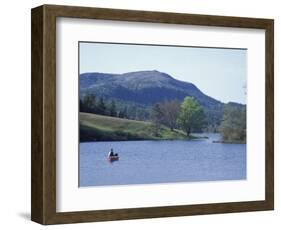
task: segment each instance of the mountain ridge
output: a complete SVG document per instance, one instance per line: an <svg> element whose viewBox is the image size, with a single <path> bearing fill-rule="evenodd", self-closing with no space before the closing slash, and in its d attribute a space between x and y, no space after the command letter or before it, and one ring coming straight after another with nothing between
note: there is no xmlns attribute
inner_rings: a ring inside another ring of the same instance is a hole
<svg viewBox="0 0 281 230"><path fill-rule="evenodd" d="M182 101L185 96L191 96L196 98L203 107L207 107L212 104L223 104L223 103L203 93L197 86L192 83L178 80L166 73L155 70L150 70L148 71L137 71L120 74L109 73L93 72L84 73L80 74L80 96L83 97L86 92L95 92L96 95L108 98L117 98L123 100L133 101L142 104L149 105L166 100L177 100Z"/></svg>

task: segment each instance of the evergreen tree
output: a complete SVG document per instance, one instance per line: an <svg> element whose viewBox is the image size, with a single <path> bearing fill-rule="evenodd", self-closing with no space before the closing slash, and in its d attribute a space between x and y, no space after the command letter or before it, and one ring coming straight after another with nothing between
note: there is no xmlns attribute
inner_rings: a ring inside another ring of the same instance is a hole
<svg viewBox="0 0 281 230"><path fill-rule="evenodd" d="M126 105L123 110L123 116L124 118L128 118L128 110Z"/></svg>
<svg viewBox="0 0 281 230"><path fill-rule="evenodd" d="M119 114L118 112L118 117L123 118L128 118L127 115L127 106L123 107L125 108L120 109Z"/></svg>
<svg viewBox="0 0 281 230"><path fill-rule="evenodd" d="M110 106L110 107L109 111L110 109L109 113L110 111L110 116L115 117L117 116L116 107L115 101L113 100L112 99Z"/></svg>
<svg viewBox="0 0 281 230"><path fill-rule="evenodd" d="M98 114L105 115L106 115L106 107L103 97L100 97L99 100L99 102L97 106Z"/></svg>
<svg viewBox="0 0 281 230"><path fill-rule="evenodd" d="M128 119L132 119L135 120L136 118L137 110L136 106L132 105L134 106L129 106L127 112L127 117Z"/></svg>
<svg viewBox="0 0 281 230"><path fill-rule="evenodd" d="M161 111L160 105L161 104L157 103L153 106L151 114L151 119L154 125L154 131L156 136L157 136L162 122L163 116L162 109Z"/></svg>
<svg viewBox="0 0 281 230"><path fill-rule="evenodd" d="M96 111L96 99L95 95L90 93L86 93L86 94L83 99L82 103L83 107L83 111L86 112L91 113L95 113Z"/></svg>
<svg viewBox="0 0 281 230"><path fill-rule="evenodd" d="M84 107L83 103L81 99L79 99L79 110L80 112L84 112Z"/></svg>

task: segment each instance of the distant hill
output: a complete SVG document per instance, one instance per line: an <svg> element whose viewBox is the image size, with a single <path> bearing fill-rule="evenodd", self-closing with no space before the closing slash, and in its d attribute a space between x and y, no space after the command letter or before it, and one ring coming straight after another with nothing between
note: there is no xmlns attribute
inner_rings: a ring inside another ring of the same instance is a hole
<svg viewBox="0 0 281 230"><path fill-rule="evenodd" d="M140 71L121 74L99 73L95 72L91 73L86 73L80 74L80 98L83 98L87 93L91 93L108 100L114 100L118 102L137 106L141 108L147 108L158 102L174 100L183 101L184 97L189 96L194 97L204 109L207 116L208 123L213 127L220 123L222 116L224 103L221 102L205 94L193 84L188 82L180 81L165 73L154 70L152 71Z"/></svg>
<svg viewBox="0 0 281 230"><path fill-rule="evenodd" d="M197 99L200 104L204 107L209 108L220 106L222 103L202 93L194 84L187 82L177 80L168 74L157 71L140 71L136 72L132 72L121 74L91 73L84 73L80 75L80 92L82 97L87 92L92 92L99 96L102 96L106 98L110 98L119 99L124 101L128 101L144 105L150 105L167 100L177 100L182 101L185 96L191 96Z"/></svg>

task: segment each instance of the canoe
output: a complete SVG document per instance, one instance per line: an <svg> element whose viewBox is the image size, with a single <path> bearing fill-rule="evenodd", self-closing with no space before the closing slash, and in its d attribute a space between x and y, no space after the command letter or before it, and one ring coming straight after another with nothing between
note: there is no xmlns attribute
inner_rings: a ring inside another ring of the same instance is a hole
<svg viewBox="0 0 281 230"><path fill-rule="evenodd" d="M119 156L108 156L108 160L112 162L113 161L118 161L119 160Z"/></svg>

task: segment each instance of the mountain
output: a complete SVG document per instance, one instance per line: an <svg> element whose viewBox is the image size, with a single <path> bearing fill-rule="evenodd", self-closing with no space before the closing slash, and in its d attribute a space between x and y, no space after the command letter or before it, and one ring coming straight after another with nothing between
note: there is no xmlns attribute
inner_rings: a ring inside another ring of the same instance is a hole
<svg viewBox="0 0 281 230"><path fill-rule="evenodd" d="M140 71L121 74L99 73L95 72L91 73L86 73L80 74L80 98L83 101L84 96L88 94L94 94L97 100L103 98L109 107L112 100L114 100L117 112L123 111L122 114L127 114L127 119L147 121L150 121L151 107L156 103L166 101L176 100L182 102L187 95L195 98L203 108L206 116L207 126L206 132L216 132L218 127L221 122L223 115L223 109L225 104L205 94L193 84L189 82L180 81L165 73L154 70L152 71ZM230 104L237 106L245 106L240 104L231 102Z"/></svg>
<svg viewBox="0 0 281 230"><path fill-rule="evenodd" d="M154 70L155 71L144 71L132 72L121 74L93 73L84 73L80 75L80 97L83 98L86 93L93 93L98 96L108 99L115 99L145 106L149 106L159 102L173 100L183 101L184 97L189 96L196 98L203 108L210 110L214 110L221 109L223 104L219 101L206 95L197 88L194 84L187 82L177 80L165 73Z"/></svg>

